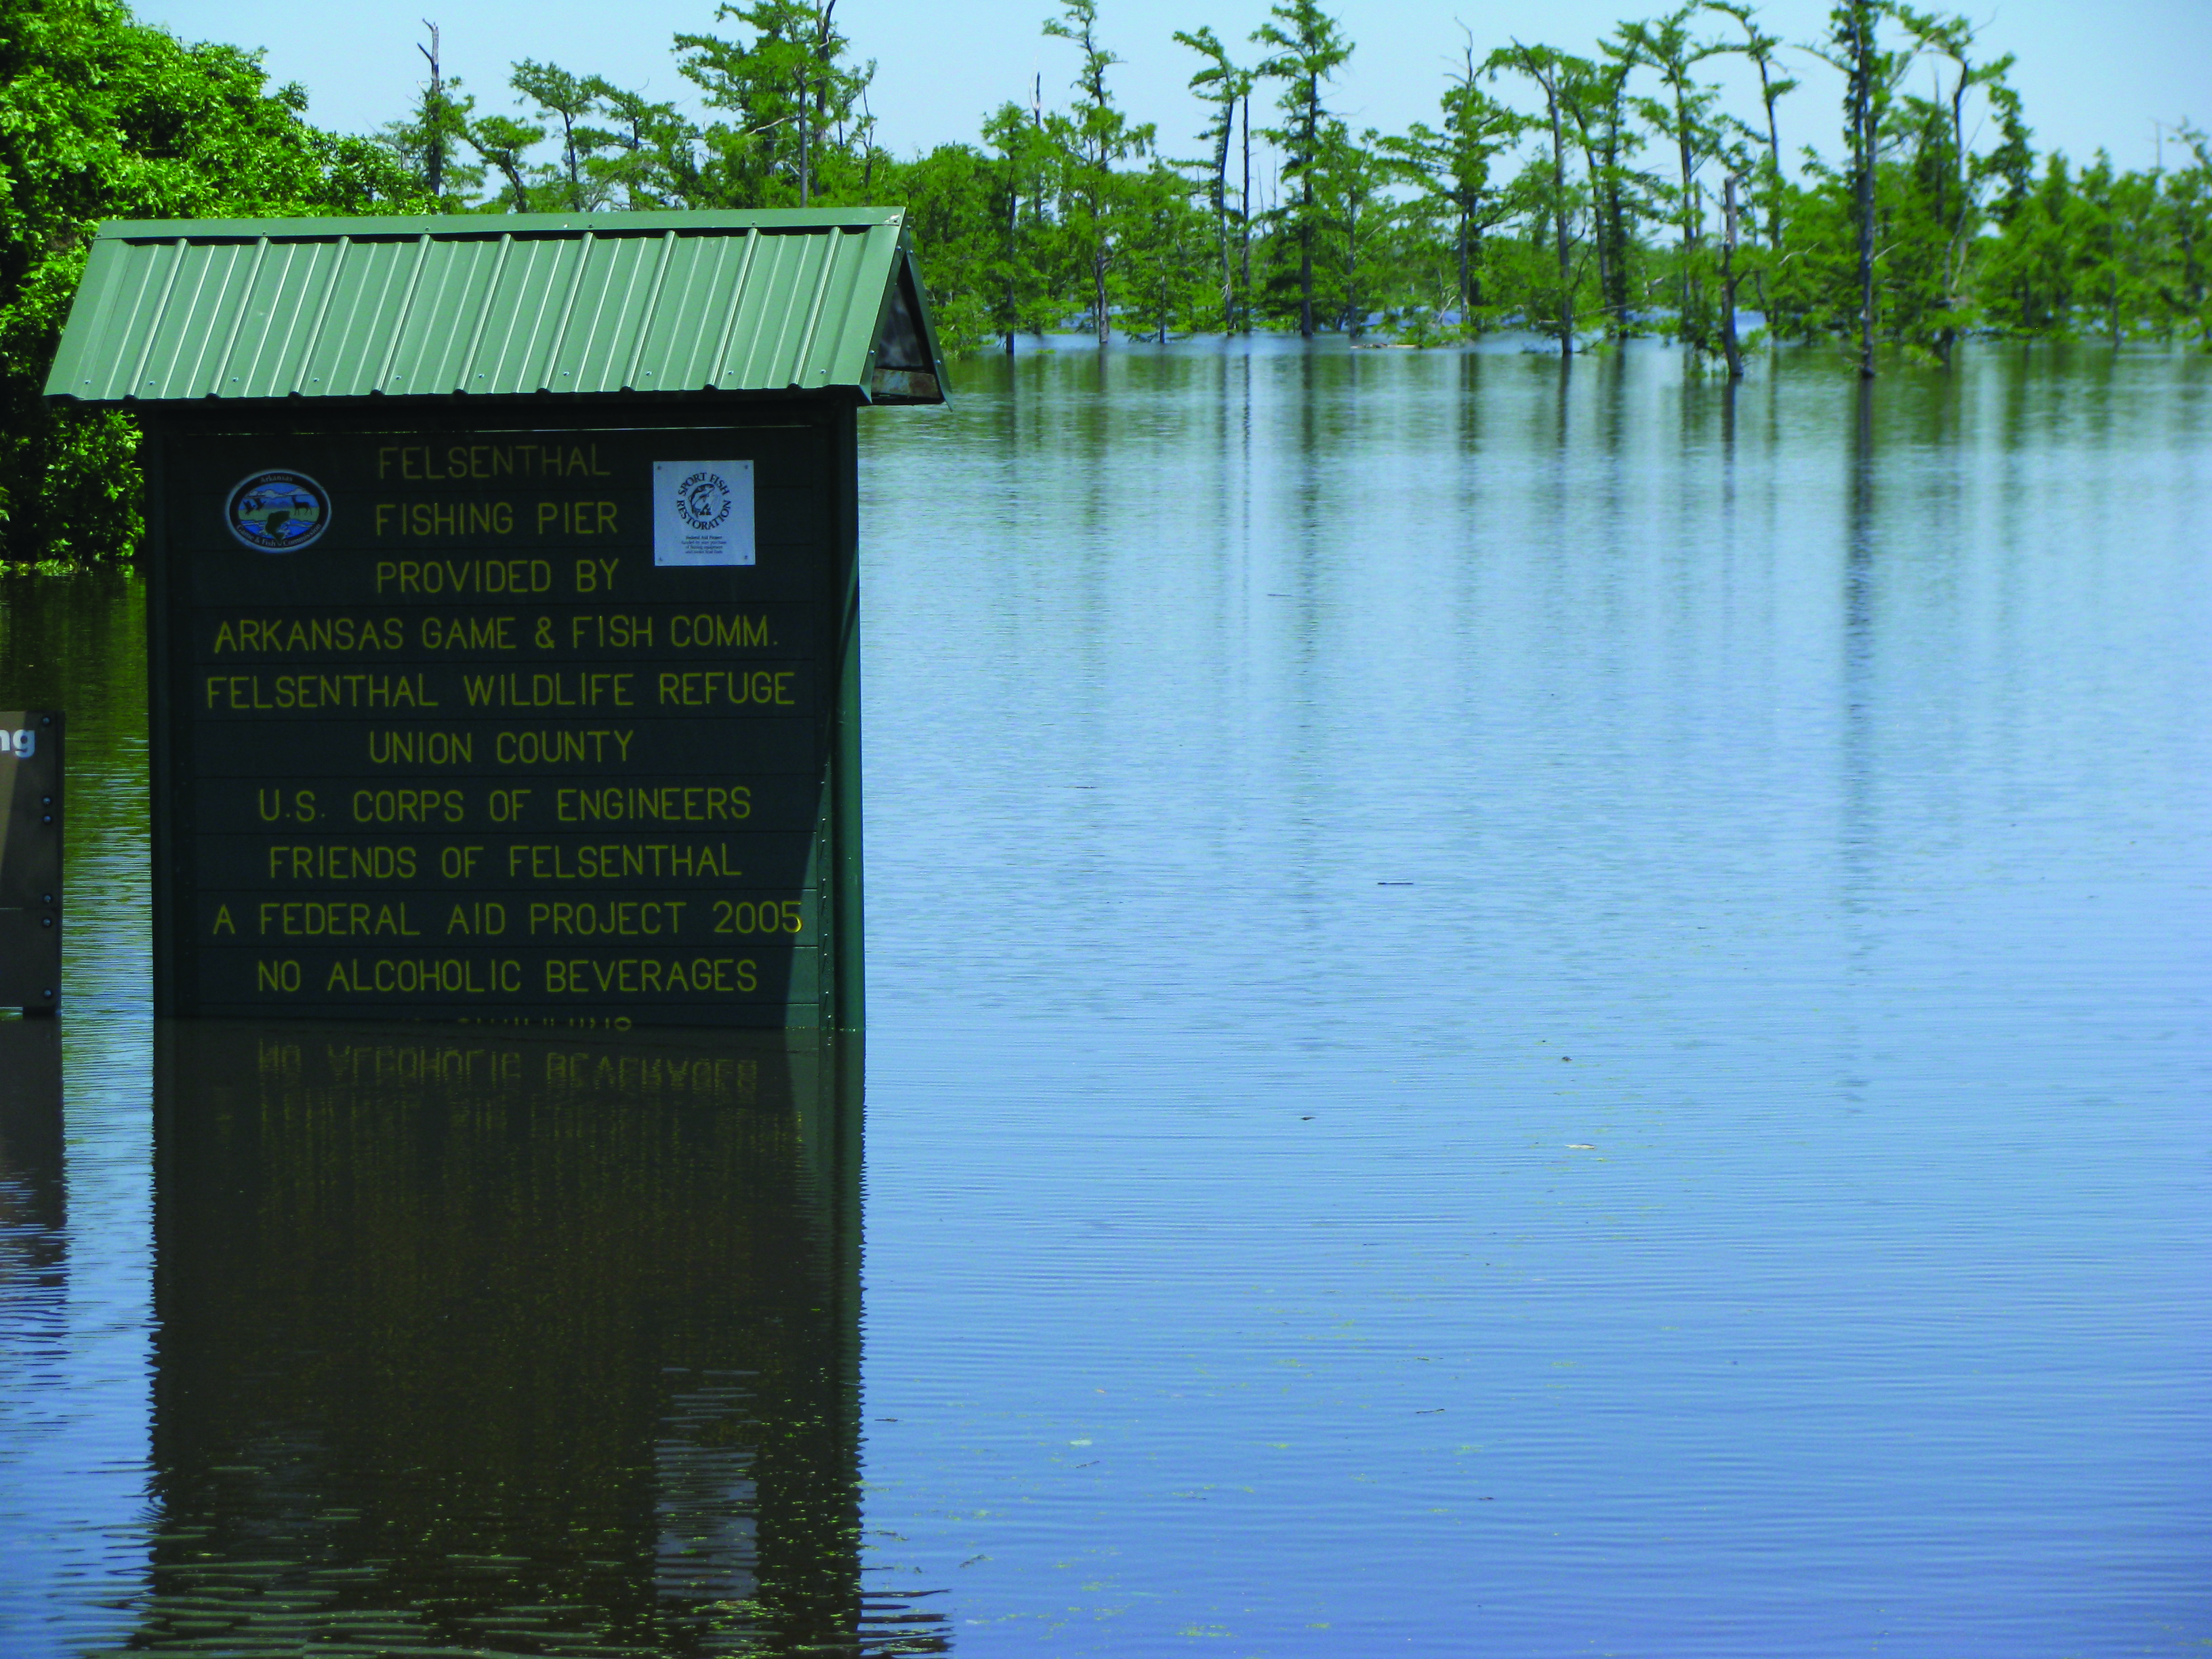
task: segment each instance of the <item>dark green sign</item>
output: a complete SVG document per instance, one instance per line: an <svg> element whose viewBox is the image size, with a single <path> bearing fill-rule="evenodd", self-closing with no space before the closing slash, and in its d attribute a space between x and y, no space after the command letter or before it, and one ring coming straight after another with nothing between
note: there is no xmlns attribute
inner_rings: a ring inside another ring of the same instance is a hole
<svg viewBox="0 0 2212 1659"><path fill-rule="evenodd" d="M0 1006L50 1013L60 1005L64 798L63 716L53 711L0 710Z"/></svg>
<svg viewBox="0 0 2212 1659"><path fill-rule="evenodd" d="M465 1018L607 1027L650 1024L829 1026L857 1019L858 811L838 766L841 739L856 750L850 409L815 404L688 425L677 410L641 416L652 424L538 428L510 416L389 430L357 410L307 429L249 416L163 422L155 447L157 988L167 1013Z"/></svg>

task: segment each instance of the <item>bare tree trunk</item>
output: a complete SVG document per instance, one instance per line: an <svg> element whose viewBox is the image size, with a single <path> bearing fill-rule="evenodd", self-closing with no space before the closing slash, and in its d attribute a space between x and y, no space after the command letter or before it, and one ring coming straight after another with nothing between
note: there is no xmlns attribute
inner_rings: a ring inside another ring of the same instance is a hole
<svg viewBox="0 0 2212 1659"><path fill-rule="evenodd" d="M817 137L827 112L826 102L834 62L830 51L836 0L827 0L815 15L815 38L809 58L821 68L819 79L804 70L801 74L799 106L800 170L799 183L802 206L810 205L812 181L813 138Z"/></svg>
<svg viewBox="0 0 2212 1659"><path fill-rule="evenodd" d="M1875 377L1875 172L1877 158L1873 106L1874 52L1872 6L1863 2L1853 6L1850 91L1854 145L1857 276L1860 297L1858 374L1863 380Z"/></svg>
<svg viewBox="0 0 2212 1659"><path fill-rule="evenodd" d="M1606 300L1611 290L1609 248L1601 182L1602 172L1588 120L1578 111L1577 118L1578 138L1585 162L1586 176L1589 182L1593 228L1592 245L1595 260L1601 316L1605 315Z"/></svg>
<svg viewBox="0 0 2212 1659"><path fill-rule="evenodd" d="M1693 270L1693 257L1697 244L1697 200L1694 193L1692 144L1686 120L1681 111L1681 92L1677 88L1677 131L1679 163L1682 185L1680 267L1678 287L1680 311L1677 332L1703 349L1702 327L1692 322L1698 295Z"/></svg>
<svg viewBox="0 0 2212 1659"><path fill-rule="evenodd" d="M1358 240L1358 213L1356 204L1349 207L1347 216L1346 331L1356 340L1363 332L1363 313L1359 303Z"/></svg>
<svg viewBox="0 0 2212 1659"><path fill-rule="evenodd" d="M1951 103L1954 149L1952 180L1956 189L1957 206L1944 261L1945 308L1955 313L1966 268L1969 216L1972 201L1969 171L1963 139L1963 100L1970 82L1970 70L1962 57ZM1948 369L1952 365L1958 330L1948 322L1939 336L1938 347L1942 365Z"/></svg>
<svg viewBox="0 0 2212 1659"><path fill-rule="evenodd" d="M1250 233L1251 155L1249 119L1249 92L1243 99L1242 144L1243 169L1240 198L1240 235L1241 247L1239 323L1243 332L1249 332L1249 298L1251 285L1250 255L1251 237Z"/></svg>
<svg viewBox="0 0 2212 1659"><path fill-rule="evenodd" d="M1234 284L1229 248L1226 210L1226 173L1237 102L1232 85L1222 114L1223 125L1217 147L1211 202L1216 216L1218 266L1219 274L1219 292L1224 334L1233 327Z"/></svg>
<svg viewBox="0 0 2212 1659"><path fill-rule="evenodd" d="M1300 228L1300 337L1310 339L1315 335L1313 308L1314 282L1312 251L1313 168L1317 165L1318 131L1317 83L1310 83L1305 125L1305 166L1302 173Z"/></svg>
<svg viewBox="0 0 2212 1659"><path fill-rule="evenodd" d="M1233 275L1229 249L1225 200L1226 137L1224 133L1220 169L1217 179L1216 200L1218 258L1224 331L1228 333L1233 326L1235 295Z"/></svg>
<svg viewBox="0 0 2212 1659"><path fill-rule="evenodd" d="M1575 330L1575 311L1572 290L1564 161L1565 145L1556 85L1547 85L1553 140L1554 192L1555 196L1554 227L1560 286L1561 319L1560 349L1563 363L1571 359Z"/></svg>
<svg viewBox="0 0 2212 1659"><path fill-rule="evenodd" d="M1737 177L1730 173L1724 181L1724 234L1721 266L1722 297L1722 343L1730 381L1740 380L1744 375L1735 319L1737 284L1734 259L1738 237Z"/></svg>
<svg viewBox="0 0 2212 1659"><path fill-rule="evenodd" d="M1462 326L1467 323L1469 306L1469 246L1471 215L1463 204L1459 218L1456 252L1457 256L1457 285L1456 293Z"/></svg>
<svg viewBox="0 0 2212 1659"><path fill-rule="evenodd" d="M2117 230L2118 203L2115 198L2109 203L2106 217L2107 269L2114 274L2108 276L2108 331L2111 344L2117 349L2121 339L2117 266Z"/></svg>
<svg viewBox="0 0 2212 1659"><path fill-rule="evenodd" d="M1108 308L1107 269L1108 260L1103 246L1093 255L1094 291L1098 346L1103 350L1110 343L1111 326Z"/></svg>
<svg viewBox="0 0 2212 1659"><path fill-rule="evenodd" d="M1313 313L1313 267L1310 225L1302 224L1300 236L1300 334L1303 338L1312 338L1315 333ZM1302 211L1310 212L1310 185L1302 192Z"/></svg>
<svg viewBox="0 0 2212 1659"><path fill-rule="evenodd" d="M1111 331L1107 276L1110 259L1105 222L1108 205L1107 193L1110 189L1110 158L1102 137L1092 164L1095 169L1091 188L1091 230L1095 239L1092 257L1095 307L1098 347L1103 350L1110 344ZM1106 102L1102 71L1093 76L1091 90L1095 106L1103 107ZM1090 50L1087 28L1084 46Z"/></svg>
<svg viewBox="0 0 2212 1659"><path fill-rule="evenodd" d="M1093 215L1094 233L1097 238L1092 257L1095 311L1098 346L1103 350L1109 345L1111 334L1107 276L1109 258L1104 239L1103 198L1094 198L1097 206Z"/></svg>
<svg viewBox="0 0 2212 1659"><path fill-rule="evenodd" d="M1560 77L1556 64L1516 40L1514 44L1524 72L1539 85L1546 96L1552 141L1553 198L1551 205L1560 288L1560 352L1563 369L1571 361L1575 328L1567 201L1565 177L1565 139L1562 124ZM1540 222L1534 240L1541 240Z"/></svg>
<svg viewBox="0 0 2212 1659"><path fill-rule="evenodd" d="M426 48L417 46L429 64L430 79L426 109L424 161L427 188L433 200L441 195L447 144L444 94L440 59L440 27L426 19L422 20L430 34L430 45Z"/></svg>

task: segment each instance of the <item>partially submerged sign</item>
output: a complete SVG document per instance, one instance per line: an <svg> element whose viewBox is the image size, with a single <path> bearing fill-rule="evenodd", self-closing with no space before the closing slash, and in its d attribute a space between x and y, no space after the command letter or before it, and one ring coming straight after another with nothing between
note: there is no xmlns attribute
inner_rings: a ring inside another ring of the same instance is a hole
<svg viewBox="0 0 2212 1659"><path fill-rule="evenodd" d="M49 384L51 397L134 404L148 432L157 1012L855 1028L861 1021L855 410L866 402L942 402L941 368L917 271L896 211L115 224L102 230Z"/></svg>
<svg viewBox="0 0 2212 1659"><path fill-rule="evenodd" d="M0 1007L19 1007L28 1012L52 1012L58 1007L60 990L64 806L63 716L51 710L0 710Z"/></svg>

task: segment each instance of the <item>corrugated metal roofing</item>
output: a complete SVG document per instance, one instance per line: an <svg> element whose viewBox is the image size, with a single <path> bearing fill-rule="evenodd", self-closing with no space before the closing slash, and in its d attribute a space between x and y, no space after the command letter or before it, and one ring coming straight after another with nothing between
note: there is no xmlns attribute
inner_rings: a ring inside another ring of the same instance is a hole
<svg viewBox="0 0 2212 1659"><path fill-rule="evenodd" d="M110 222L100 228L46 389L49 398L102 403L231 398L851 390L875 401L941 402L942 366L899 209Z"/></svg>

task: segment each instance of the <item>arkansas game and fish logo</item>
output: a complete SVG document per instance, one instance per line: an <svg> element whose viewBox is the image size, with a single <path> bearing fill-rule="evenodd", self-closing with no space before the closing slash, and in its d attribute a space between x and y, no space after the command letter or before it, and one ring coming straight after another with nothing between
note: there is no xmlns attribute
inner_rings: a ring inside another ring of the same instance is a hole
<svg viewBox="0 0 2212 1659"><path fill-rule="evenodd" d="M234 487L226 501L225 518L232 534L244 545L269 554L297 551L313 544L325 532L330 518L329 496L320 485L301 472L273 469L252 475Z"/></svg>

